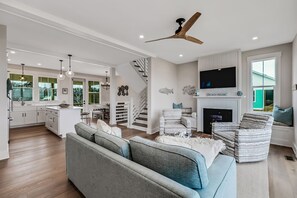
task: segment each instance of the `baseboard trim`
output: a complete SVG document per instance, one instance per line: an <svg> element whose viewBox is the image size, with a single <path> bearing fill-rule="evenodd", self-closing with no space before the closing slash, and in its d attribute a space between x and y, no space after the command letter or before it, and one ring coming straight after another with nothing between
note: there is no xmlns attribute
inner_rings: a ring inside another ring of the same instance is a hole
<svg viewBox="0 0 297 198"><path fill-rule="evenodd" d="M288 140L279 138L272 138L271 140L271 144L280 146L291 147L293 148L293 143Z"/></svg>
<svg viewBox="0 0 297 198"><path fill-rule="evenodd" d="M5 152L0 152L0 160L4 160L9 158L9 152L7 151Z"/></svg>

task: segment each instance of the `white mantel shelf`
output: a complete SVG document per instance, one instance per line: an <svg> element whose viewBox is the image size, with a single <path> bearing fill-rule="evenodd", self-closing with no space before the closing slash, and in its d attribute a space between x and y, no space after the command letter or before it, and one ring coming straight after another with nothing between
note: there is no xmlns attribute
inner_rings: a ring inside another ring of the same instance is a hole
<svg viewBox="0 0 297 198"><path fill-rule="evenodd" d="M227 99L241 99L247 97L245 96L195 96L192 98L199 99L220 99L218 98Z"/></svg>

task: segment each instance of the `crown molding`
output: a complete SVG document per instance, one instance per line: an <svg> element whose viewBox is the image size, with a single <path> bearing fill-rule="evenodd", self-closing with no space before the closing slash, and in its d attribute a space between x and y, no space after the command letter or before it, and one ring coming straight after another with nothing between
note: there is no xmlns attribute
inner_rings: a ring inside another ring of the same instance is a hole
<svg viewBox="0 0 297 198"><path fill-rule="evenodd" d="M85 27L63 19L47 13L33 8L19 2L12 0L0 0L0 10L9 14L29 20L60 31L68 33L83 39L113 48L121 51L141 57L156 57L156 55L152 53L138 48L134 46L129 44L97 32Z"/></svg>

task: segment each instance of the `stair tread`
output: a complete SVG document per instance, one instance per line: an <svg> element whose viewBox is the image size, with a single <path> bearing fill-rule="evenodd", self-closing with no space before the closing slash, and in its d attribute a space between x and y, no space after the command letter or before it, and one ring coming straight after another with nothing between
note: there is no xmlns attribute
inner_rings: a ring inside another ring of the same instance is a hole
<svg viewBox="0 0 297 198"><path fill-rule="evenodd" d="M147 113L142 112L139 114L143 115L147 115Z"/></svg>
<svg viewBox="0 0 297 198"><path fill-rule="evenodd" d="M146 121L147 121L147 118L139 117L135 119Z"/></svg>
<svg viewBox="0 0 297 198"><path fill-rule="evenodd" d="M143 127L147 127L147 124L138 123L134 122L133 125Z"/></svg>

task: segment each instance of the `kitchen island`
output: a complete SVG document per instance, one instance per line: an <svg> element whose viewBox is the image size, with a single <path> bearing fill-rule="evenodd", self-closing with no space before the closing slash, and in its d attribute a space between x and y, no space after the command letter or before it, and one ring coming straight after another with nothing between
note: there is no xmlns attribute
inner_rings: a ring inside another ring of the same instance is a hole
<svg viewBox="0 0 297 198"><path fill-rule="evenodd" d="M74 133L75 131L74 125L80 122L81 118L80 114L81 112L81 108L79 107L74 107L62 108L58 106L54 106L52 107L48 107L46 108L45 119L45 124L46 128L62 138L65 138L67 133Z"/></svg>

